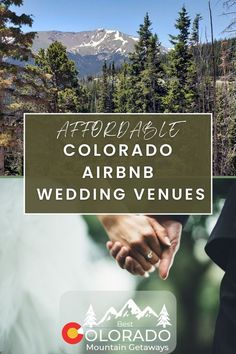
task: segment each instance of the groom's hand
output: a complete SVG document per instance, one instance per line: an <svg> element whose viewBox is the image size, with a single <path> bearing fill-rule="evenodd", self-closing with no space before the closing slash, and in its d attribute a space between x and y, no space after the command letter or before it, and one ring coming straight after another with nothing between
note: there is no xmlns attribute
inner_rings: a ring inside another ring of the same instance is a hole
<svg viewBox="0 0 236 354"><path fill-rule="evenodd" d="M136 270L138 268L137 274L140 274L151 269L153 264L154 265L158 263L163 250L161 244L164 245L169 246L170 242L165 228L152 218L146 216L136 215L104 215L98 217L104 226L112 243L116 243L114 247L111 251L112 256L116 259L121 267L125 269L126 265L125 262L128 255L132 257L133 261L132 267ZM116 248L120 248L118 253ZM156 237L158 232L159 238ZM153 224L155 224L155 228L154 230ZM136 267L139 263L140 267Z"/></svg>
<svg viewBox="0 0 236 354"><path fill-rule="evenodd" d="M159 274L162 279L167 279L169 275L169 272L173 264L175 256L180 246L181 237L182 231L182 225L181 223L177 221L170 220L168 221L164 221L162 224L166 229L167 230L171 245L170 247L164 249L162 254L161 257L159 268Z"/></svg>
<svg viewBox="0 0 236 354"><path fill-rule="evenodd" d="M174 260L175 255L179 248L182 230L182 226L179 222L172 220L166 220L162 221L162 225L165 229L167 231L171 246L165 246L160 257L159 267L158 268L159 274L162 279L167 279L169 272ZM143 275L145 274L144 270L138 262L131 256L125 252L124 248L121 244L116 242L114 243L108 241L107 246L110 251L110 253L117 261L120 266L120 257L116 257L123 254L124 258L125 256L124 266L122 262L122 267L128 271L132 274L137 275ZM157 228L158 222L153 218L152 226L158 235L159 228Z"/></svg>

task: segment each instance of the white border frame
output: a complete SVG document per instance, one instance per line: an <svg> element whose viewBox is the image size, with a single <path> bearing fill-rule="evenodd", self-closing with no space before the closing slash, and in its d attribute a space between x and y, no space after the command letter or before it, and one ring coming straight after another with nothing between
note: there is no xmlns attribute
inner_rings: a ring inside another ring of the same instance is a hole
<svg viewBox="0 0 236 354"><path fill-rule="evenodd" d="M204 116L209 115L211 118L211 136L210 147L211 153L210 151L211 157L211 211L208 213L152 213L148 213L148 215L190 215L188 216L195 215L213 215L213 113L34 113L30 112L30 113L25 112L23 119L23 165L24 163L23 170L23 180L24 178L23 185L23 214L26 215L75 215L105 215L103 214L110 215L136 215L139 213L93 213L95 212L87 213L59 213L61 212L55 213L27 213L25 210L25 123L26 115L60 115L65 116L69 115L69 116L73 115L76 116L80 115L84 116L97 115L123 116L130 115L153 115L162 116L169 115L167 116L186 115L192 115L192 116L196 115L200 115ZM140 213L140 215L147 215L147 213Z"/></svg>

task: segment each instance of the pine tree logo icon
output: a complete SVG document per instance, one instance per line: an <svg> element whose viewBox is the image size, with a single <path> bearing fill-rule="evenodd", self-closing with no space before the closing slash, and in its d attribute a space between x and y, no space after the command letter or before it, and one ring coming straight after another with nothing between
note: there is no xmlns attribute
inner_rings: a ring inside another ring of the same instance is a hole
<svg viewBox="0 0 236 354"><path fill-rule="evenodd" d="M97 322L96 315L92 305L90 304L89 308L86 314L85 321L83 325L83 327L87 327L92 328L97 326L98 325Z"/></svg>
<svg viewBox="0 0 236 354"><path fill-rule="evenodd" d="M165 330L167 326L172 326L169 314L165 305L163 305L163 306L160 313L158 317L158 321L156 326L158 327L159 326L163 327Z"/></svg>

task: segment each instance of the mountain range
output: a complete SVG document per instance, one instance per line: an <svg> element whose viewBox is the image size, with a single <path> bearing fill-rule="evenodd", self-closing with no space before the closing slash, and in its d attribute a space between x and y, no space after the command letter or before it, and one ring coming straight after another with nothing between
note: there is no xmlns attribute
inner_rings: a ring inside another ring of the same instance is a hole
<svg viewBox="0 0 236 354"><path fill-rule="evenodd" d="M37 32L33 43L32 49L34 53L38 52L40 48L47 49L52 42L59 41L66 47L69 58L74 61L79 72L80 77L83 78L91 76L99 76L102 72L102 67L105 61L109 64L114 62L116 67L120 67L124 62L128 60L129 53L133 53L138 38L121 32L117 30L101 29L77 32L47 31L41 31ZM32 64L34 60L30 59L28 63L7 58L6 61L17 65L24 66L27 64ZM161 50L164 54L169 50L162 46L161 45Z"/></svg>
<svg viewBox="0 0 236 354"><path fill-rule="evenodd" d="M128 57L128 54L134 50L135 43L137 42L138 38L123 33L117 30L98 29L93 31L73 32L49 31L42 31L37 33L33 45L33 52L37 53L40 48L46 49L49 45L55 41L59 41L67 48L68 56L75 62L81 77L92 75L97 75L101 74L103 64L105 60L109 63L114 62L116 66L120 66Z"/></svg>
<svg viewBox="0 0 236 354"><path fill-rule="evenodd" d="M156 313L150 306L145 307L142 311L131 298L125 304L120 311L115 311L117 310L113 307L109 308L108 310L102 318L98 323L98 325L105 323L113 319L118 319L129 320L133 318L139 320L143 318L149 318L158 319L159 316Z"/></svg>

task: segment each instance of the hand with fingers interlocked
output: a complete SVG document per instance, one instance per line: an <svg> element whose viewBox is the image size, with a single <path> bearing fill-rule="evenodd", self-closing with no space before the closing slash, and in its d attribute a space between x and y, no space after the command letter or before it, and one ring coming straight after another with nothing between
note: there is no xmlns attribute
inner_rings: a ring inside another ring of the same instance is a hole
<svg viewBox="0 0 236 354"><path fill-rule="evenodd" d="M99 217L106 230L110 239L107 243L107 247L112 257L116 259L121 268L125 269L133 275L149 276L149 273L157 269L161 278L165 279L169 276L169 271L173 263L175 255L179 248L182 229L182 223L168 218L160 218L159 222L156 217L140 215L103 215Z"/></svg>

